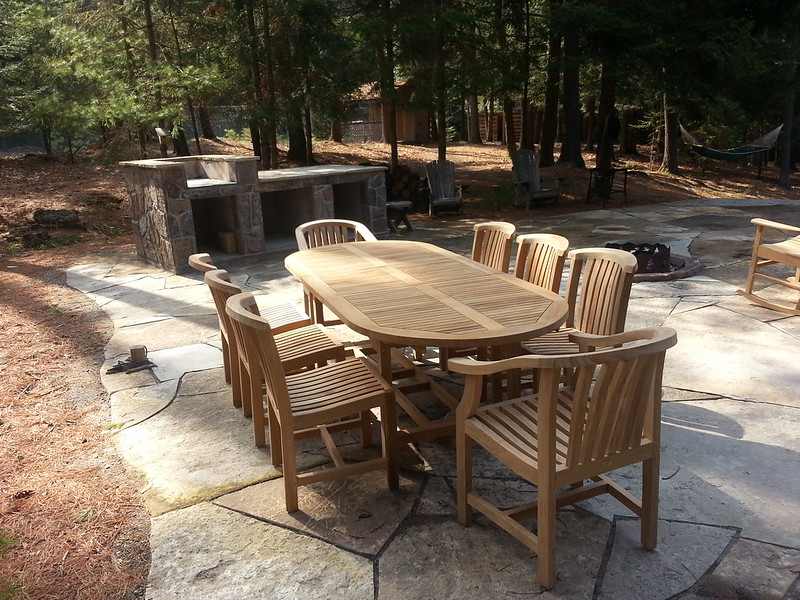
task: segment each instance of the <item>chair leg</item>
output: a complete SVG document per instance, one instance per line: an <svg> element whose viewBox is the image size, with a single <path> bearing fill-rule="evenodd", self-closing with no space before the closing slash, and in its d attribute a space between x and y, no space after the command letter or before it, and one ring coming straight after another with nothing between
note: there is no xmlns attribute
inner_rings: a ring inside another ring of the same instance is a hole
<svg viewBox="0 0 800 600"><path fill-rule="evenodd" d="M230 357L228 345L227 340L222 335L221 340L223 359L224 376L226 383L231 383L232 381L230 366Z"/></svg>
<svg viewBox="0 0 800 600"><path fill-rule="evenodd" d="M281 429L277 418L274 413L274 410L271 404L267 400L268 420L270 445L271 461L273 466L279 465L283 463L283 451Z"/></svg>
<svg viewBox="0 0 800 600"><path fill-rule="evenodd" d="M368 447L373 445L371 411L367 410L361 412L360 417L361 428L362 447Z"/></svg>
<svg viewBox="0 0 800 600"><path fill-rule="evenodd" d="M297 511L299 507L295 449L294 444L293 432L287 432L289 435L284 435L281 443L283 455L283 471L286 509L289 513Z"/></svg>
<svg viewBox="0 0 800 600"><path fill-rule="evenodd" d="M264 400L261 387L260 377L255 377L249 376L248 400L251 406L252 422L254 433L254 439L256 447L264 447L266 444L266 426L264 408Z"/></svg>
<svg viewBox="0 0 800 600"><path fill-rule="evenodd" d="M654 458L643 461L642 466L642 485L643 489L642 494L641 523L641 542L644 547L648 549L654 549L657 544L658 512L659 486L659 462L657 458Z"/></svg>
<svg viewBox="0 0 800 600"><path fill-rule="evenodd" d="M399 485L399 462L397 440L397 421L395 400L393 396L388 398L385 404L381 406L380 412L381 426L382 450L383 454L387 460L387 483L390 490L398 489Z"/></svg>
<svg viewBox="0 0 800 600"><path fill-rule="evenodd" d="M538 567L538 577L541 586L548 589L553 588L556 582L555 557L555 539L556 505L555 488L541 481L538 490L537 521L537 533L538 549L537 553Z"/></svg>
<svg viewBox="0 0 800 600"><path fill-rule="evenodd" d="M249 408L243 403L244 389L246 389L246 382L243 381L244 371L241 367L238 356L232 356L230 361L231 371L231 380L232 402L234 407L243 409L244 416L249 416Z"/></svg>
<svg viewBox="0 0 800 600"><path fill-rule="evenodd" d="M457 517L460 523L466 526L470 525L472 521L471 509L469 508L467 498L472 489L472 440L462 431L457 431L456 440L457 476Z"/></svg>

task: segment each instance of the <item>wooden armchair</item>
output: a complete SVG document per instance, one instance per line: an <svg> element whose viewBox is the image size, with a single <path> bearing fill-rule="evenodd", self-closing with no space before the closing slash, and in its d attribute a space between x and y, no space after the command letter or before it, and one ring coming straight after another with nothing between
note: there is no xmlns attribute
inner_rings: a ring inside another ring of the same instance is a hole
<svg viewBox="0 0 800 600"><path fill-rule="evenodd" d="M269 407L270 443L273 464L283 464L286 509L289 513L298 510L298 486L335 479L378 469L386 469L389 489L397 489L399 482L396 444L396 415L392 388L365 359L351 359L290 375L285 374L276 342L268 322L256 314L256 303L251 293L232 296L227 302L227 312L234 325L236 334L257 358L266 380L266 398ZM362 446L371 444L371 408L380 408L382 440L382 454L380 458L354 463L345 463L331 436L333 432L361 428ZM296 467L295 440L320 435L333 460L334 467L311 472L298 473Z"/></svg>
<svg viewBox="0 0 800 600"><path fill-rule="evenodd" d="M241 340L236 338L232 322L226 310L226 303L229 298L242 292L240 288L230 283L228 273L222 269L205 272L204 279L212 293L219 318L221 336L223 341L223 356L230 367L233 405L242 408L244 415L253 419L254 435L256 446L265 446L265 423L261 398L263 377L257 362L245 350ZM345 347L334 339L319 325L310 324L273 334L283 368L287 373L296 372L331 360L340 361L345 359ZM259 313L257 305L255 311Z"/></svg>
<svg viewBox="0 0 800 600"><path fill-rule="evenodd" d="M453 161L437 160L426 164L426 173L430 197L429 202L429 214L431 215L440 210L450 210L461 211L463 201L461 189L455 186L455 169Z"/></svg>
<svg viewBox="0 0 800 600"><path fill-rule="evenodd" d="M754 281L758 279L789 288L795 291L800 291L800 227L793 226L755 217L751 222L756 225L756 229L752 257L745 288L737 292L755 303L777 311L793 315L800 315L800 297L793 306L768 300L754 293ZM768 274L758 270L776 264L787 266L795 270L794 275L784 279L778 278L776 273ZM796 235L776 242L766 243L765 238L769 229L780 232L785 236L790 233Z"/></svg>
<svg viewBox="0 0 800 600"><path fill-rule="evenodd" d="M573 344L598 350L568 355L519 357L493 362L477 362L466 359L452 359L450 369L466 375L466 386L456 414L458 521L467 526L471 521L471 508L477 509L537 554L539 583L546 589L555 586L556 510L561 507L608 492L641 518L641 544L649 550L657 546L661 383L665 351L676 343L676 332L668 328L651 328L604 337L573 333ZM509 468L537 486L537 502L502 510L472 490L472 444L478 443ZM537 394L479 407L484 377L507 369L537 369L540 381ZM642 462L643 492L640 500L605 475L611 470ZM560 385L560 374L564 368L576 372L570 386ZM519 522L535 516L536 534Z"/></svg>
<svg viewBox="0 0 800 600"><path fill-rule="evenodd" d="M546 202L552 202L554 206L560 196L560 179L555 179L556 187L552 189L543 189L539 168L539 162L538 155L532 150L523 148L515 151L511 154L512 166L512 176L515 188L517 206L524 206L526 210L531 208L531 203L538 204Z"/></svg>
<svg viewBox="0 0 800 600"><path fill-rule="evenodd" d="M616 249L597 248L571 250L568 255L571 262L566 295L569 307L568 317L563 328L522 343L522 349L533 354L560 354L579 351L580 347L571 341L570 334L576 331L596 335L609 335L622 332L624 328L631 288L637 267L637 259L632 253Z"/></svg>
<svg viewBox="0 0 800 600"><path fill-rule="evenodd" d="M485 222L474 225L474 234L472 252L472 260L503 272L508 272L512 246L516 229L513 224L504 222Z"/></svg>
<svg viewBox="0 0 800 600"><path fill-rule="evenodd" d="M516 240L518 247L514 275L519 278L559 294L562 275L569 243L568 239L558 235L541 233L543 234L526 234L518 236Z"/></svg>
<svg viewBox="0 0 800 600"><path fill-rule="evenodd" d="M298 249L303 250L316 247L356 241L377 241L377 239L367 226L357 221L338 219L323 219L304 223L297 227L295 232ZM325 325L330 324L339 324L341 321L325 321L323 303L312 296L306 289L304 295L304 308L311 316L313 322Z"/></svg>

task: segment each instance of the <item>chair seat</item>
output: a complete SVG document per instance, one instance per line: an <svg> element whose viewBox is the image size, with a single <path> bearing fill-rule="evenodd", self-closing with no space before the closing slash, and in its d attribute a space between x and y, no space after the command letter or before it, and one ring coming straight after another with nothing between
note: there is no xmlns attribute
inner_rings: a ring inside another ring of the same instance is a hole
<svg viewBox="0 0 800 600"><path fill-rule="evenodd" d="M766 259L773 260L792 266L800 266L800 235L778 243L762 244L759 249L759 256Z"/></svg>
<svg viewBox="0 0 800 600"><path fill-rule="evenodd" d="M286 380L291 402L293 420L297 429L312 426L320 422L320 413L326 413L326 420L346 417L375 406L375 395L392 394L392 388L384 381L361 359L353 359L331 364L320 368L287 376Z"/></svg>
<svg viewBox="0 0 800 600"><path fill-rule="evenodd" d="M578 329L565 327L558 330L544 334L534 339L522 342L522 347L527 353L542 355L556 355L577 353L581 351L580 347L569 339L570 334L577 332Z"/></svg>
<svg viewBox="0 0 800 600"><path fill-rule="evenodd" d="M762 296L760 291L755 290L754 285L756 280L779 285L796 292L800 291L800 235L795 235L782 241L773 243L764 243L763 239L767 230L775 230L785 235L800 233L800 228L790 225L755 217L751 222L756 225L756 231L752 256L747 279L743 289L738 290L738 293L755 303L768 308L792 315L800 315L800 296L793 304L782 299L774 299ZM784 278L775 272L761 272L760 269L775 264L785 265L795 270L794 275Z"/></svg>
<svg viewBox="0 0 800 600"><path fill-rule="evenodd" d="M345 350L343 346L328 334L321 325L310 325L305 327L294 329L275 335L275 341L285 372L290 373L299 369L319 363L323 364L331 359L338 360L345 360Z"/></svg>

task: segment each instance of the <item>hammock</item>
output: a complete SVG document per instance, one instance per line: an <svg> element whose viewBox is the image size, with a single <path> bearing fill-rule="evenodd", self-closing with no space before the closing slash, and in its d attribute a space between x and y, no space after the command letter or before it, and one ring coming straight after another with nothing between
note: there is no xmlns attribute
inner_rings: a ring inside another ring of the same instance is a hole
<svg viewBox="0 0 800 600"><path fill-rule="evenodd" d="M719 160L736 161L758 153L765 152L771 149L775 144L783 126L781 125L747 145L721 150L712 149L704 146L680 124L681 134L687 144L689 144L694 151L703 156L713 159Z"/></svg>

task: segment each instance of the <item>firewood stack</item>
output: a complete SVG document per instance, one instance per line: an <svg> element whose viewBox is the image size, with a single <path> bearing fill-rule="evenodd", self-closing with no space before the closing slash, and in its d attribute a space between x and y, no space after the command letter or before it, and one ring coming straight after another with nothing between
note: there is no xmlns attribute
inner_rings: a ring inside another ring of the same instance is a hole
<svg viewBox="0 0 800 600"><path fill-rule="evenodd" d="M418 211L424 201L421 180L420 176L415 173L406 165L398 165L394 172L387 174L387 194L392 201L412 201L414 208L414 213Z"/></svg>

